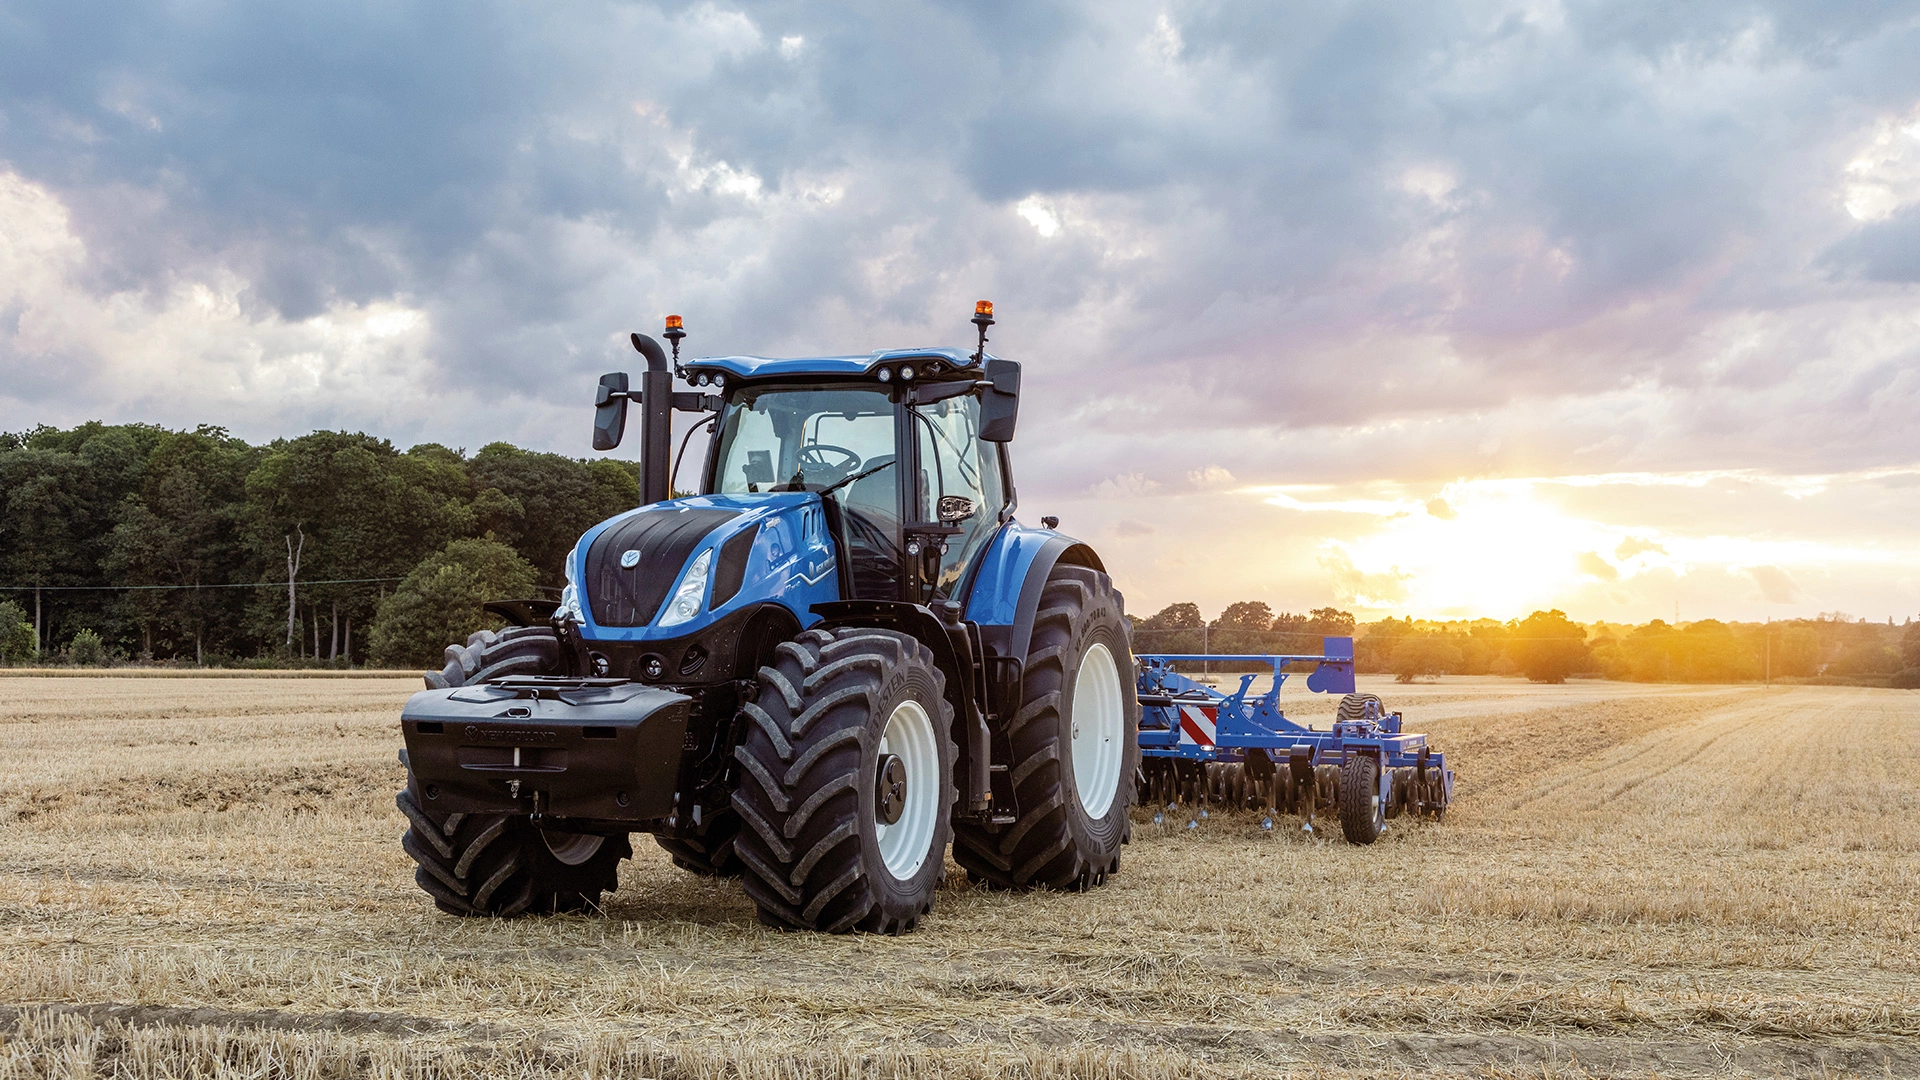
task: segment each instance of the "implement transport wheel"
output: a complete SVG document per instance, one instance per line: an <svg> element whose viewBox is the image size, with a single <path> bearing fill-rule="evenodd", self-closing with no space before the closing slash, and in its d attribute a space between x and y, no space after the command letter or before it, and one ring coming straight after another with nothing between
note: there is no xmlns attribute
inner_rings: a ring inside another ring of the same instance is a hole
<svg viewBox="0 0 1920 1080"><path fill-rule="evenodd" d="M410 780L409 787L397 794L396 803L410 824L401 844L418 865L414 879L441 911L457 916L498 917L580 911L598 906L602 893L616 889L618 863L632 854L628 838L542 830L525 815L485 814L437 814L422 807L418 785Z"/></svg>
<svg viewBox="0 0 1920 1080"><path fill-rule="evenodd" d="M691 835L679 836L656 835L655 840L670 856L675 865L692 873L709 876L736 877L742 872L742 864L735 851L735 844L741 827L739 815L729 806L704 814Z"/></svg>
<svg viewBox="0 0 1920 1080"><path fill-rule="evenodd" d="M511 675L551 675L560 673L560 644L556 632L548 626L508 627L500 631L483 630L470 635L465 645L449 645L444 652L446 664L442 671L426 673L425 680L428 689L443 689L480 683Z"/></svg>
<svg viewBox="0 0 1920 1080"><path fill-rule="evenodd" d="M1379 794L1379 761L1373 755L1362 753L1349 753L1341 767L1339 805L1339 813L1343 835L1352 844L1371 844L1382 834L1385 821L1385 808Z"/></svg>
<svg viewBox="0 0 1920 1080"><path fill-rule="evenodd" d="M931 907L935 889L944 876L953 798L952 706L944 698L944 679L929 647L906 635L882 629L851 627L809 631L777 647L774 665L760 668L758 699L743 706L747 735L735 754L744 771L732 801L742 823L734 850L743 865L742 881L764 924L829 932L910 933Z"/></svg>
<svg viewBox="0 0 1920 1080"><path fill-rule="evenodd" d="M1139 717L1128 628L1122 616L1122 599L1105 574L1078 566L1055 566L1044 586L1025 663L1020 706L1006 724L1012 752L1010 775L1016 790L1019 820L1009 825L963 823L956 827L955 859L973 875L1002 887L1084 889L1098 885L1118 869L1121 845L1130 839L1129 810L1134 801L1139 755L1137 735Z"/></svg>
<svg viewBox="0 0 1920 1080"><path fill-rule="evenodd" d="M1383 718L1388 714L1381 698L1371 693L1351 693L1343 696L1338 706L1337 720L1341 722L1357 722L1367 718L1367 705L1372 704L1375 720Z"/></svg>

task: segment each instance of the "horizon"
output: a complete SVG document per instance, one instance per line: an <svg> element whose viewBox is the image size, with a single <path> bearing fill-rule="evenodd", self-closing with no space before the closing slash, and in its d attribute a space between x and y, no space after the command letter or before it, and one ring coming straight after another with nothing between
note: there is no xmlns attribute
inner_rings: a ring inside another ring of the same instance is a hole
<svg viewBox="0 0 1920 1080"><path fill-rule="evenodd" d="M1920 615L1920 258L1920 13L1735 5L1686 7L1491 3L1415 12L1382 3L1309 8L1067 3L1008 12L908 4L875 11L706 2L576 9L227 11L125 3L84 22L29 2L1 27L0 259L0 431L85 422L219 423L252 443L308 429L360 429L400 444L513 445L587 458L591 392L600 372L635 368L625 335L685 315L689 354L814 355L970 339L973 301L996 301L991 349L1026 365L1014 466L1024 519L1050 514L1099 551L1137 615L1190 599L1210 612L1249 598L1285 611L1337 605L1363 618L1517 617L1556 607L1580 622L1776 621L1844 610L1872 622Z"/></svg>

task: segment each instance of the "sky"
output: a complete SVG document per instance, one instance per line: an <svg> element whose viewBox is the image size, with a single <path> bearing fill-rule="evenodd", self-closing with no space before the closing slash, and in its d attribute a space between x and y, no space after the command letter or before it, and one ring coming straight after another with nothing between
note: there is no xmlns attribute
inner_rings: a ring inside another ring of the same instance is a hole
<svg viewBox="0 0 1920 1080"><path fill-rule="evenodd" d="M1024 521L1049 513L1098 550L1137 614L1191 599L1210 615L1241 598L1296 612L1333 603L1362 616L1511 617L1554 606L1581 620L1914 616L1920 604L1920 8L1896 3L1222 3L352 3L295 5L8 0L0 9L0 430L86 421L218 424L254 441L329 427L472 449L496 440L586 457L597 375L636 366L625 336L682 313L691 354L811 355L930 344L970 345L973 301L996 301L992 350L1025 364L1015 475Z"/></svg>

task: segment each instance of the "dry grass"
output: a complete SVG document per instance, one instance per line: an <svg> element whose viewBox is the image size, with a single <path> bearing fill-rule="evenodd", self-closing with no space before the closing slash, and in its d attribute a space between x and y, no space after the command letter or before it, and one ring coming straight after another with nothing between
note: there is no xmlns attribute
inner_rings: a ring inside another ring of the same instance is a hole
<svg viewBox="0 0 1920 1080"><path fill-rule="evenodd" d="M1920 800L1920 694L1838 688L1536 687L1495 679L1376 689L1440 742L1461 772L1460 801L1444 825L1400 824L1370 850L1317 842L1289 828L1264 835L1251 816L1216 814L1193 831L1140 818L1120 878L1094 895L1010 895L969 888L957 869L921 933L906 939L830 938L763 930L735 885L684 876L644 839L603 915L498 923L460 922L432 912L398 847L396 712L415 681L137 678L9 680L0 754L0 1076L1186 1077L1252 1075L1920 1075L1920 840L1910 826Z"/></svg>

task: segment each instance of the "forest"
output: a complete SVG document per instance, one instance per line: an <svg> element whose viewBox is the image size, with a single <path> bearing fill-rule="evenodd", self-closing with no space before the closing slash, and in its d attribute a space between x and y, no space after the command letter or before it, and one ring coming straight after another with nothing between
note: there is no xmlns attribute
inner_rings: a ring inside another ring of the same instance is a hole
<svg viewBox="0 0 1920 1080"><path fill-rule="evenodd" d="M431 443L402 450L371 435L324 431L254 446L213 425L180 432L151 425L87 423L66 431L45 426L0 437L0 623L0 658L12 661L422 665L480 621L483 600L558 591L564 556L587 527L637 503L638 475L632 463L608 459L585 461L493 443L472 454Z"/></svg>
<svg viewBox="0 0 1920 1080"><path fill-rule="evenodd" d="M479 605L491 599L558 593L564 557L586 528L638 502L637 468L631 461L575 459L494 442L472 454L430 443L404 450L368 434L322 431L254 446L213 425L180 432L151 425L90 423L66 430L43 426L0 439L0 663L423 666L485 620ZM1134 623L1137 651L1317 654L1323 636L1355 636L1358 670L1413 679L1462 674L1522 675L1548 683L1581 676L1656 682L1734 682L1801 678L1920 686L1920 624L1874 624L1838 613L1767 623L1579 624L1558 611L1536 611L1524 619L1438 622L1388 618L1365 623L1331 606L1294 615L1252 600L1232 604L1210 621L1194 603L1176 603Z"/></svg>

